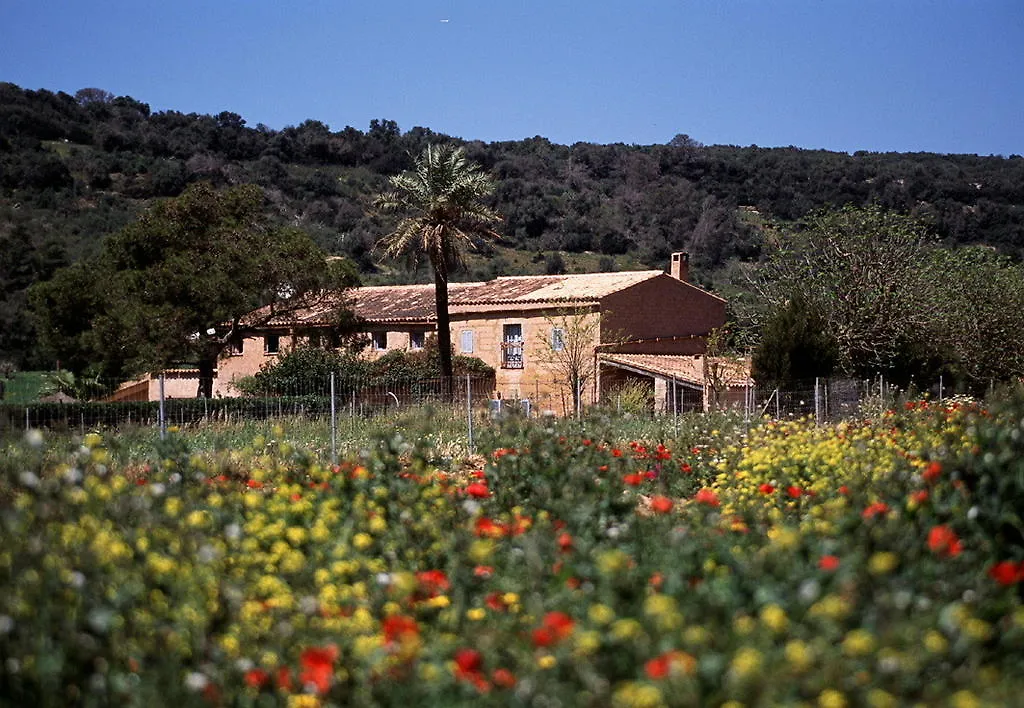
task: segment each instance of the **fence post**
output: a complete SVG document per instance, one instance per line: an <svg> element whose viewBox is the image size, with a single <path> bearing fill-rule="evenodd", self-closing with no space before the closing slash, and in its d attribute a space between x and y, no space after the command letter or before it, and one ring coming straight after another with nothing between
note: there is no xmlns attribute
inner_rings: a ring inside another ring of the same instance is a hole
<svg viewBox="0 0 1024 708"><path fill-rule="evenodd" d="M30 428L30 412L29 407L26 403L25 412L25 427L26 433Z"/></svg>
<svg viewBox="0 0 1024 708"><path fill-rule="evenodd" d="M470 453L474 451L473 428L471 392L471 382L470 375L466 373L466 396L467 418L468 440L468 445Z"/></svg>
<svg viewBox="0 0 1024 708"><path fill-rule="evenodd" d="M160 439L164 440L166 436L165 402L165 380L164 375L162 372L159 376L159 398L158 419L160 435Z"/></svg>
<svg viewBox="0 0 1024 708"><path fill-rule="evenodd" d="M820 399L819 386L820 378L815 376L814 393L815 419L816 425L821 425Z"/></svg>
<svg viewBox="0 0 1024 708"><path fill-rule="evenodd" d="M777 421L781 418L780 411L779 389L777 387L775 390L775 405L776 413L775 417Z"/></svg>
<svg viewBox="0 0 1024 708"><path fill-rule="evenodd" d="M940 373L939 381L938 398L939 402L943 401L943 377Z"/></svg>
<svg viewBox="0 0 1024 708"><path fill-rule="evenodd" d="M330 375L330 410L331 432L331 456L332 464L337 464L337 438L336 415L335 388L335 373L333 370Z"/></svg>

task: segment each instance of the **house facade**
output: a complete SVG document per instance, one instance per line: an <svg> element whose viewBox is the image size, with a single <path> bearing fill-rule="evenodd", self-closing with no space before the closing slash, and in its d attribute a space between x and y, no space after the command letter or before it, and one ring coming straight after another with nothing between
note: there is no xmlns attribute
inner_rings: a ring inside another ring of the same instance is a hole
<svg viewBox="0 0 1024 708"><path fill-rule="evenodd" d="M688 282L688 255L675 253L668 272L657 270L591 274L500 277L488 282L449 284L449 309L454 353L479 358L495 369L495 397L530 400L535 411L570 412L573 399L566 358L574 355L587 374L578 389L583 405L594 403L607 391L626 380L640 380L651 386L656 409L677 406L680 388L703 389L706 383L681 374L705 369L703 358L707 334L725 323L725 301ZM397 349L411 351L422 349L437 332L433 284L362 287L346 292L346 304L364 324L367 356L376 357ZM220 358L214 395L238 395L233 382L255 373L284 352L301 344L333 347L330 311L310 309L244 333ZM708 406L706 391L698 403L687 407Z"/></svg>

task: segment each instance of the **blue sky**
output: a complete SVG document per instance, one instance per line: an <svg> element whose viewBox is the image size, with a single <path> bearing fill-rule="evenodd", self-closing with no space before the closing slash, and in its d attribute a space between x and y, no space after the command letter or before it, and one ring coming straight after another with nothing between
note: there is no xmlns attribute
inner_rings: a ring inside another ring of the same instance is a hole
<svg viewBox="0 0 1024 708"><path fill-rule="evenodd" d="M418 125L467 139L514 140L540 135L558 143L663 143L682 132L704 143L860 150L1024 155L1024 2L1017 0L594 0L585 3L557 0L1 0L0 5L0 81L70 93L93 86L149 103L152 109L202 113L237 112L249 123L279 128L313 118L339 130L349 125L365 130L372 118L395 119L403 131Z"/></svg>

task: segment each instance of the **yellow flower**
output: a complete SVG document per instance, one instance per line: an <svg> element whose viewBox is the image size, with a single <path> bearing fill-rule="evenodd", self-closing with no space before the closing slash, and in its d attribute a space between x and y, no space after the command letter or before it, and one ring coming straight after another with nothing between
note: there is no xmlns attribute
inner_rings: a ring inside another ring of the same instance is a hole
<svg viewBox="0 0 1024 708"><path fill-rule="evenodd" d="M615 612L609 606L599 603L595 603L588 608L588 616L591 621L598 625L606 625L613 621L615 617Z"/></svg>
<svg viewBox="0 0 1024 708"><path fill-rule="evenodd" d="M370 547L373 543L373 538L369 534L362 532L355 534L352 540L352 545L359 550L364 550Z"/></svg>
<svg viewBox="0 0 1024 708"><path fill-rule="evenodd" d="M945 652L948 647L948 643L944 636L935 630L930 630L924 637L923 643L928 652L937 654Z"/></svg>
<svg viewBox="0 0 1024 708"><path fill-rule="evenodd" d="M992 633L992 626L987 622L978 618L969 618L963 623L962 630L967 636L977 641L983 641L989 638Z"/></svg>
<svg viewBox="0 0 1024 708"><path fill-rule="evenodd" d="M982 705L979 699L971 692L967 690L960 690L952 695L950 699L950 705L954 708L978 708Z"/></svg>
<svg viewBox="0 0 1024 708"><path fill-rule="evenodd" d="M736 633L740 635L746 635L751 633L755 626L755 622L750 616L742 615L735 618L733 622L733 628Z"/></svg>
<svg viewBox="0 0 1024 708"><path fill-rule="evenodd" d="M756 649L748 647L743 647L738 650L734 656L731 663L731 671L739 678L745 678L756 674L760 671L763 658L761 653Z"/></svg>
<svg viewBox="0 0 1024 708"><path fill-rule="evenodd" d="M619 641L625 641L633 639L642 635L643 631L642 627L637 620L630 618L623 618L615 621L612 625L610 631L613 638Z"/></svg>
<svg viewBox="0 0 1024 708"><path fill-rule="evenodd" d="M847 702L842 693L833 689L826 689L819 694L818 701L818 705L822 708L846 708Z"/></svg>
<svg viewBox="0 0 1024 708"><path fill-rule="evenodd" d="M664 700L658 688L650 684L635 682L626 682L616 689L612 697L612 704L614 708L658 708L664 705Z"/></svg>
<svg viewBox="0 0 1024 708"><path fill-rule="evenodd" d="M863 629L856 629L847 634L842 643L843 652L850 657L863 656L869 654L874 650L875 644L875 640L871 633Z"/></svg>
<svg viewBox="0 0 1024 708"><path fill-rule="evenodd" d="M288 708L319 708L321 704L319 697L312 694L293 694L288 696L287 705Z"/></svg>
<svg viewBox="0 0 1024 708"><path fill-rule="evenodd" d="M624 551L618 549L614 549L603 552L597 556L596 561L599 572L605 575L612 575L620 573L626 570L629 566L631 559Z"/></svg>
<svg viewBox="0 0 1024 708"><path fill-rule="evenodd" d="M466 613L467 618L472 621L478 621L483 620L486 616L486 611L481 608L470 608Z"/></svg>
<svg viewBox="0 0 1024 708"><path fill-rule="evenodd" d="M775 604L770 604L761 609L760 614L760 619L762 623L775 633L781 633L788 627L788 619L784 610L779 606Z"/></svg>
<svg viewBox="0 0 1024 708"><path fill-rule="evenodd" d="M869 572L876 575L883 575L892 572L897 566L899 562L898 556L894 553L890 552L876 552L870 558L868 564Z"/></svg>
<svg viewBox="0 0 1024 708"><path fill-rule="evenodd" d="M784 653L787 661L794 670L799 673L807 670L813 662L814 658L813 652L807 644L801 640L796 639L788 642L785 647Z"/></svg>
<svg viewBox="0 0 1024 708"><path fill-rule="evenodd" d="M557 665L557 660L552 654L542 654L537 660L537 666L542 669L550 669Z"/></svg>
<svg viewBox="0 0 1024 708"><path fill-rule="evenodd" d="M889 693L879 688L874 688L869 691L866 697L867 702L870 708L896 708L898 702L896 698Z"/></svg>
<svg viewBox="0 0 1024 708"><path fill-rule="evenodd" d="M601 642L600 636L596 631L590 630L574 633L573 638L574 650L574 654L578 656L587 656L594 653L600 648Z"/></svg>
<svg viewBox="0 0 1024 708"><path fill-rule="evenodd" d="M658 628L663 631L670 631L679 628L682 624L682 616L678 610L678 604L674 597L657 594L649 596L645 601L644 606L645 614L655 619Z"/></svg>

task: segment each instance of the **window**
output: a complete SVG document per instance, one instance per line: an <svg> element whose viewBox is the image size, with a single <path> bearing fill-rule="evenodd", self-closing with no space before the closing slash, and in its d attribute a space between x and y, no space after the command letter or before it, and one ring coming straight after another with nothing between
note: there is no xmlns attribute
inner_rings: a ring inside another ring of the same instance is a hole
<svg viewBox="0 0 1024 708"><path fill-rule="evenodd" d="M421 331L419 332L410 332L410 347L413 349L421 349L424 347L425 339L425 333Z"/></svg>
<svg viewBox="0 0 1024 708"><path fill-rule="evenodd" d="M237 356L243 354L244 340L241 336L234 336L228 341L227 348L227 353L231 356Z"/></svg>
<svg viewBox="0 0 1024 708"><path fill-rule="evenodd" d="M524 367L523 356L523 337L521 324L504 324L503 329L502 356L502 368L513 369L521 369Z"/></svg>
<svg viewBox="0 0 1024 708"><path fill-rule="evenodd" d="M565 333L563 328L553 328L551 334L551 347L553 351L560 352L565 349Z"/></svg>
<svg viewBox="0 0 1024 708"><path fill-rule="evenodd" d="M463 353L474 353L474 332L471 330L462 330L460 340L460 351Z"/></svg>
<svg viewBox="0 0 1024 708"><path fill-rule="evenodd" d="M312 333L307 336L307 346L311 348L320 348L322 344L321 337L319 333Z"/></svg>
<svg viewBox="0 0 1024 708"><path fill-rule="evenodd" d="M275 334L273 335L268 334L264 336L264 353L269 355L274 354L278 354L280 350L280 336Z"/></svg>
<svg viewBox="0 0 1024 708"><path fill-rule="evenodd" d="M372 340L372 345L373 349L378 351L387 349L387 331L382 332L378 331L371 334Z"/></svg>

